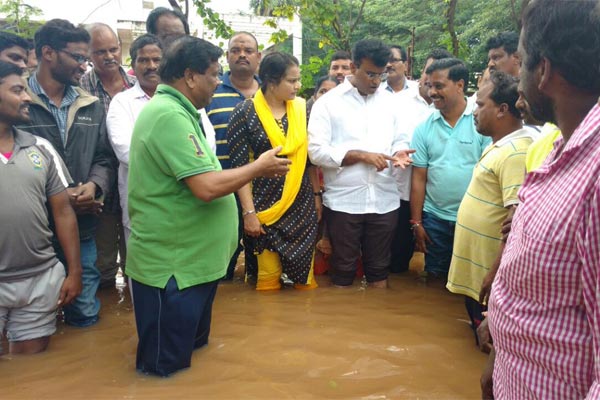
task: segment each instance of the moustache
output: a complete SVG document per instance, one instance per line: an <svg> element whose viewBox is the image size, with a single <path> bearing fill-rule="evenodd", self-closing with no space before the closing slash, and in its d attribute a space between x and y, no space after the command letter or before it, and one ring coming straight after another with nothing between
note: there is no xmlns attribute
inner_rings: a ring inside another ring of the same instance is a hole
<svg viewBox="0 0 600 400"><path fill-rule="evenodd" d="M144 76L149 76L153 75L158 76L158 72L155 70L150 70L152 71L148 71L144 73Z"/></svg>

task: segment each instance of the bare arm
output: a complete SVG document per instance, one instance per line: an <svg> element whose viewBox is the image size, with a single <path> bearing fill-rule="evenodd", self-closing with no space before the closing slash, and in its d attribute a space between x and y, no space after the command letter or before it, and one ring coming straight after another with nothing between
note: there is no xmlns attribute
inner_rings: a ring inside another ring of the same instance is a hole
<svg viewBox="0 0 600 400"><path fill-rule="evenodd" d="M242 208L243 221L244 225L244 230L246 234L252 237L257 237L261 234L266 234L257 216L253 201L252 193L250 184L246 184L237 191Z"/></svg>
<svg viewBox="0 0 600 400"><path fill-rule="evenodd" d="M502 256L505 246L505 240L501 241L497 257L486 275L483 280L479 298L480 303L487 304L491 291L492 285L496 275L501 262ZM517 205L512 205L508 207L508 211L507 216L503 225L507 221L511 221L513 217L517 207Z"/></svg>
<svg viewBox="0 0 600 400"><path fill-rule="evenodd" d="M320 184L318 176L318 167L314 166L310 166L308 172L310 181L312 186L313 192L315 195L315 206L317 213L317 220L320 221L322 216L322 197Z"/></svg>
<svg viewBox="0 0 600 400"><path fill-rule="evenodd" d="M51 208L55 223L57 237L65 255L68 271L68 275L61 288L58 304L65 305L73 301L81 292L81 277L82 271L81 267L79 241L79 234L76 217L71 205L66 191L63 191L47 198Z"/></svg>
<svg viewBox="0 0 600 400"><path fill-rule="evenodd" d="M353 165L359 163L364 163L372 165L376 167L377 171L381 171L389 166L387 161L396 161L393 157L380 153L374 153L358 150L349 150L345 155L342 162L342 166L348 166Z"/></svg>
<svg viewBox="0 0 600 400"><path fill-rule="evenodd" d="M413 166L412 170L411 183L410 201L411 205L411 219L418 221L422 221L422 212L424 204L426 183L427 181L427 168L424 168Z"/></svg>
<svg viewBox="0 0 600 400"><path fill-rule="evenodd" d="M411 219L416 222L413 231L415 238L416 250L426 253L427 251L427 243L431 243L431 241L422 225L422 213L424 204L426 183L427 181L427 168L417 167L413 166L412 172L411 183L410 205L411 211Z"/></svg>
<svg viewBox="0 0 600 400"><path fill-rule="evenodd" d="M220 171L212 171L191 176L184 179L194 196L204 201L209 202L215 199L235 192L255 178L261 176L269 177L284 176L289 170L290 161L285 158L279 158L275 155L281 151L281 146L263 153L255 162L236 168Z"/></svg>
<svg viewBox="0 0 600 400"><path fill-rule="evenodd" d="M480 383L482 395L482 399L486 400L494 398L493 393L493 372L495 360L495 351L493 346L489 354L488 359L481 376Z"/></svg>

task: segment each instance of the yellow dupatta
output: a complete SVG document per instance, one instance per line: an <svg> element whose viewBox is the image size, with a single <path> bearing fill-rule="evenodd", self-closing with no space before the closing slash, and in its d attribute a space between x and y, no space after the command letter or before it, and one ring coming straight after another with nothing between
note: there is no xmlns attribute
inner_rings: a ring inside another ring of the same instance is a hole
<svg viewBox="0 0 600 400"><path fill-rule="evenodd" d="M291 161L290 170L286 175L281 198L269 208L257 213L260 223L266 225L271 225L278 221L293 203L299 191L306 166L308 147L306 120L306 108L305 101L297 96L294 100L286 101L286 111L288 119L287 136L283 133L276 121L266 101L261 89L259 89L254 96L253 101L256 112L273 148L283 146L282 150L278 155L284 155Z"/></svg>

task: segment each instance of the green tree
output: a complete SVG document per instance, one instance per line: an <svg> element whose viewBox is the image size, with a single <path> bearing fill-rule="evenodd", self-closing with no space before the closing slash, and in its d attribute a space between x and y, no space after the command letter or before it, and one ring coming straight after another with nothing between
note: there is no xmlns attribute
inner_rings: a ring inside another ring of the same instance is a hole
<svg viewBox="0 0 600 400"><path fill-rule="evenodd" d="M303 84L306 88L312 86L312 77L325 73L331 54L337 49L350 50L353 43L363 38L379 38L391 44L399 44L409 49L414 77L419 75L427 54L434 48L443 47L465 61L472 72L481 72L485 67L488 58L483 46L488 38L502 31L520 31L520 13L530 0L371 0L284 0L248 0L254 9L264 15L288 18L299 16L303 24L303 58L302 62ZM267 24L277 30L271 39L275 43L282 42L289 37L289 33L278 29L277 18L272 18ZM207 0L193 0L206 6Z"/></svg>
<svg viewBox="0 0 600 400"><path fill-rule="evenodd" d="M42 15L42 10L31 5L25 3L21 0L0 0L0 14L5 15L3 30L9 31L26 38L32 38L35 32L41 23L32 21L31 17Z"/></svg>

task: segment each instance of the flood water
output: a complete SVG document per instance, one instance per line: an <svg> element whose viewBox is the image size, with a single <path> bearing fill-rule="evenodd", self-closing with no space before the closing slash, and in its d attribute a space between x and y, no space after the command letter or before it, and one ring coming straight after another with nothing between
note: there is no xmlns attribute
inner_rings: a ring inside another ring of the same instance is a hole
<svg viewBox="0 0 600 400"><path fill-rule="evenodd" d="M288 288L276 293L257 292L238 277L231 283L220 284L214 306L210 345L193 353L192 367L167 378L146 376L135 371L136 332L132 308L127 294L123 302L114 288L99 291L102 304L101 321L93 327L78 330L60 323L47 352L31 356L0 356L0 399L338 399L480 399L479 379L486 357L475 345L461 297L449 294L441 285L426 285L417 279L417 271L423 261L413 259L410 272L391 276L389 289L366 289L357 282L349 290L330 287L326 276L316 277L321 287L311 291L297 291Z"/></svg>

